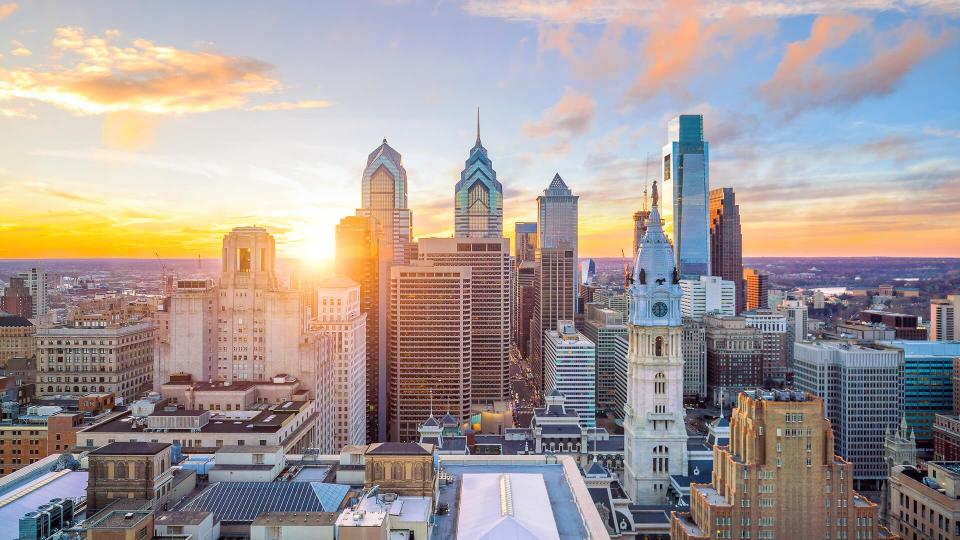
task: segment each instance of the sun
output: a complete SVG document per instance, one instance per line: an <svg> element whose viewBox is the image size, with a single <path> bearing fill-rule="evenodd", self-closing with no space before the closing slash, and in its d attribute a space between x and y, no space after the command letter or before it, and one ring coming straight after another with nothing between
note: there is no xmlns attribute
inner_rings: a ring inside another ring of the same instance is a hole
<svg viewBox="0 0 960 540"><path fill-rule="evenodd" d="M319 217L315 220L304 222L295 225L292 230L285 234L284 244L284 250L288 256L299 260L309 268L318 269L330 266L335 256L335 230L337 221L335 217Z"/></svg>

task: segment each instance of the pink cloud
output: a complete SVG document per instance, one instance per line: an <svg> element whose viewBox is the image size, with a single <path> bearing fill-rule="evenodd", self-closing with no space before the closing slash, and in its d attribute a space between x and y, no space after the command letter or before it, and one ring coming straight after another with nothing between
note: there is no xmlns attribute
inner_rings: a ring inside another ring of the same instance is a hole
<svg viewBox="0 0 960 540"><path fill-rule="evenodd" d="M547 138L557 135L567 139L587 133L591 127L596 114L596 101L590 96L578 92L568 87L558 102L546 110L542 118L537 121L524 123L523 130L528 137L535 138Z"/></svg>

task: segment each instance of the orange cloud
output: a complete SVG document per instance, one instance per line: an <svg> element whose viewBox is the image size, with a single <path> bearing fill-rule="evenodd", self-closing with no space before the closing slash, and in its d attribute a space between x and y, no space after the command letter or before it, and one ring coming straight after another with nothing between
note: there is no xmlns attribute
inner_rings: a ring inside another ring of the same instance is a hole
<svg viewBox="0 0 960 540"><path fill-rule="evenodd" d="M524 122L523 127L524 134L532 138L547 138L555 135L559 135L567 139L587 133L591 127L596 114L597 103L591 96L579 93L568 87L558 102L546 110L541 120L533 122Z"/></svg>
<svg viewBox="0 0 960 540"><path fill-rule="evenodd" d="M876 44L872 56L865 63L848 70L827 70L819 61L824 52L842 46L852 35L862 32L874 33L869 30L869 21L855 15L821 15L815 19L808 39L789 44L785 54L772 78L760 87L760 94L771 106L785 109L791 115L813 107L852 105L866 98L890 94L900 81L915 65L947 44L952 35L945 31L936 36L926 24L910 21L891 31L872 36Z"/></svg>
<svg viewBox="0 0 960 540"><path fill-rule="evenodd" d="M118 30L108 30L103 37L87 35L84 29L77 27L58 28L52 43L52 56L61 62L34 68L0 69L0 100L16 98L43 102L80 114L98 114L124 112L160 114L179 114L203 112L232 108L246 108L249 95L276 93L282 85L272 74L274 66L257 59L225 55L211 51L194 52L157 44L144 39L135 39L129 46L116 43L121 36ZM316 107L327 102L312 100L291 104L287 102L255 106L253 110L284 110L288 108Z"/></svg>
<svg viewBox="0 0 960 540"><path fill-rule="evenodd" d="M6 4L0 4L0 21L1 21L7 18L14 12L17 10L18 6L16 3L8 3Z"/></svg>

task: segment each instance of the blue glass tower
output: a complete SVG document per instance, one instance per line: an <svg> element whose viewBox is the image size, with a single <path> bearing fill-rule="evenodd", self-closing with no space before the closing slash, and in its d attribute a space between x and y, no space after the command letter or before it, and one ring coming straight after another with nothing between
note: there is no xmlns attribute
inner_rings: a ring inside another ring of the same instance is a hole
<svg viewBox="0 0 960 540"><path fill-rule="evenodd" d="M471 150L460 178L455 187L455 236L459 238L501 238L503 234L503 203L502 186L496 177L496 173L481 142L479 112L478 108L477 117L477 136L475 145Z"/></svg>
<svg viewBox="0 0 960 540"><path fill-rule="evenodd" d="M676 264L682 277L692 279L710 275L709 184L709 155L708 144L703 138L703 115L680 115L668 124L668 143L663 148L662 199L661 206L664 232L674 247Z"/></svg>

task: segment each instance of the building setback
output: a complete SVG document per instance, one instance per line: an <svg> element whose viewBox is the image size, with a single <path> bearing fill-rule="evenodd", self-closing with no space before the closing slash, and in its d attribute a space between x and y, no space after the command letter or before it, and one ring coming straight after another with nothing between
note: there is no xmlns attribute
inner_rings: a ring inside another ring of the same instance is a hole
<svg viewBox="0 0 960 540"><path fill-rule="evenodd" d="M460 423L468 419L470 411L472 384L471 294L472 284L472 269L468 266L437 266L431 261L417 261L410 265L391 267L388 356L389 390L388 394L389 440L396 442L416 441L419 437L418 425L434 411L452 414Z"/></svg>
<svg viewBox="0 0 960 540"><path fill-rule="evenodd" d="M735 314L740 314L744 309L745 296L743 288L742 236L739 209L737 205L733 188L719 188L709 191L710 239L710 251L711 275L734 283L736 288L736 299Z"/></svg>
<svg viewBox="0 0 960 540"><path fill-rule="evenodd" d="M716 538L796 538L801 530L803 538L894 538L879 523L879 506L853 490L853 466L834 453L833 431L823 415L824 405L822 399L799 392L773 391L742 392L730 421L730 443L726 446L714 445L713 478L711 484L691 484L690 512L672 512L670 538L677 540L706 540Z"/></svg>

